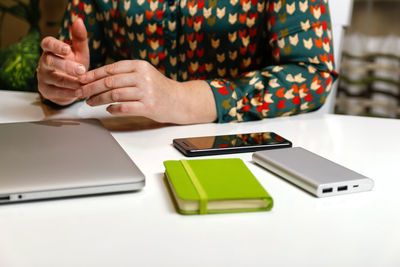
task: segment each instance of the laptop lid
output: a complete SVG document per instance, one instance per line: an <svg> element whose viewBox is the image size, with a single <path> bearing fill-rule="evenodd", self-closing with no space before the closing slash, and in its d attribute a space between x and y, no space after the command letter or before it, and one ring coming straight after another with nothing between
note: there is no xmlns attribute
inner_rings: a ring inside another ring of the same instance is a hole
<svg viewBox="0 0 400 267"><path fill-rule="evenodd" d="M73 196L137 190L141 189L145 183L145 177L126 153L108 131L102 125L98 120L92 119L82 120L54 120L44 121L0 124L0 203Z"/></svg>

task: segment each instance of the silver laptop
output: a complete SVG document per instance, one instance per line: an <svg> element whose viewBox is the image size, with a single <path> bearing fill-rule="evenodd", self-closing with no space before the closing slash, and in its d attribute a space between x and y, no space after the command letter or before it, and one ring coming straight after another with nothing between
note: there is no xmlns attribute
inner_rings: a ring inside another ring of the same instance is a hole
<svg viewBox="0 0 400 267"><path fill-rule="evenodd" d="M74 196L132 191L141 189L145 184L145 179L142 173L108 131L102 125L98 120L89 119L85 120L54 120L35 122L12 123L0 124L0 203L4 203Z"/></svg>

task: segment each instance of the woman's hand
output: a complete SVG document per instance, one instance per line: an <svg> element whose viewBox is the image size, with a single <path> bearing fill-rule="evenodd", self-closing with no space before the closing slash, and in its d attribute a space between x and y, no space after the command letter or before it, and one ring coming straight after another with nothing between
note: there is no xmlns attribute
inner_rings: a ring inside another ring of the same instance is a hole
<svg viewBox="0 0 400 267"><path fill-rule="evenodd" d="M87 32L84 24L81 19L77 19L72 26L72 48L67 44L53 37L47 37L42 40L41 45L43 53L39 61L37 72L38 82L38 88L43 97L50 100L55 103L61 105L66 105L71 103L77 99L75 90L82 87L77 76L84 74L88 68L90 60L87 36Z"/></svg>
<svg viewBox="0 0 400 267"><path fill-rule="evenodd" d="M178 82L166 77L148 62L141 60L128 60L121 61L92 70L81 76L80 81L83 85L81 89L76 90L76 97L88 97L87 103L92 106L111 104L107 107L107 111L115 115L124 115L143 116L161 122L168 122L182 124L213 122L217 117L215 101L211 89L207 83L203 81Z"/></svg>

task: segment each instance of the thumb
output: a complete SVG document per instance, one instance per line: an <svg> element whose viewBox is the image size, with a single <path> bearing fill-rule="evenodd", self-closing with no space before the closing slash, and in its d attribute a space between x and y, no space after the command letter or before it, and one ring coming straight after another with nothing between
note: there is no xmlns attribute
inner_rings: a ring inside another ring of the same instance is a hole
<svg viewBox="0 0 400 267"><path fill-rule="evenodd" d="M75 59L79 62L85 65L86 69L88 69L89 65L90 58L87 34L87 32L86 28L82 19L78 18L79 19L76 19L72 25L72 29L71 33L72 37L72 48L75 54Z"/></svg>

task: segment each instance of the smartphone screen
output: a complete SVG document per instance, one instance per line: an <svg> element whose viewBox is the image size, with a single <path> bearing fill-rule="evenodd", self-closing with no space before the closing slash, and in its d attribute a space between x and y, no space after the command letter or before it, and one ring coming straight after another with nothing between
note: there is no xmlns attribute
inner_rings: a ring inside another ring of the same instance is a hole
<svg viewBox="0 0 400 267"><path fill-rule="evenodd" d="M197 137L174 139L174 146L187 156L193 156L212 155L234 153L250 152L254 151L279 148L290 147L292 146L291 142L277 134L272 132L261 132L257 133L251 133L230 135Z"/></svg>

